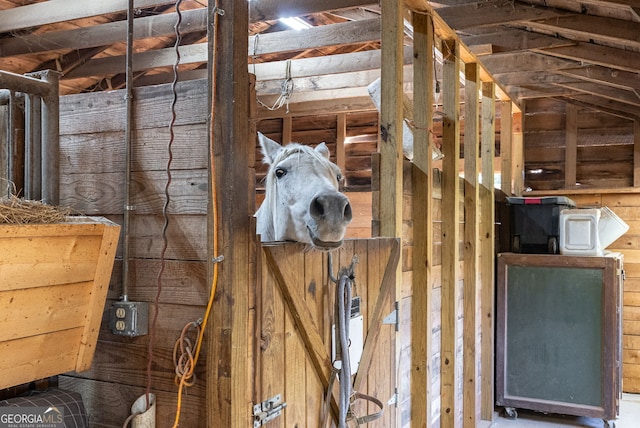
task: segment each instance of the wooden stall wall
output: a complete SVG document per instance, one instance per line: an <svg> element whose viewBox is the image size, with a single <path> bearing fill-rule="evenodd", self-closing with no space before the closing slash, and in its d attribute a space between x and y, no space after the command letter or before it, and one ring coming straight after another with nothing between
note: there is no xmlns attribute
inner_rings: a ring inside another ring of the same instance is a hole
<svg viewBox="0 0 640 428"><path fill-rule="evenodd" d="M623 191L619 190L604 190L600 193L595 193L563 191L562 193L575 201L578 207L598 207L607 206L630 227L629 231L609 246L606 250L620 252L624 255L624 269L625 273L623 303L623 351L622 386L624 392L640 393L640 249L640 193L636 190Z"/></svg>
<svg viewBox="0 0 640 428"><path fill-rule="evenodd" d="M394 396L396 371L395 349L395 325L382 324L383 318L394 310L394 298L395 268L399 260L400 252L398 240L393 238L346 240L341 248L331 252L332 267L327 253L306 249L304 244L263 244L261 253L262 265L260 285L256 288L257 312L255 376L255 402L266 400L279 394L287 404L283 414L269 423L269 427L316 427L335 426L335 423L321 424L325 391L331 382L333 327L336 323L336 285L328 275L340 279L339 270L353 265L353 297L360 297L360 313L363 317L363 347L359 369L351 368L354 375L354 390L380 400L384 405L382 416L366 425L370 427L395 427L395 407L386 403ZM354 415L360 418L381 410L375 404L358 398L354 403ZM334 422L337 407L334 400L327 418ZM332 391L337 398L337 380Z"/></svg>
<svg viewBox="0 0 640 428"><path fill-rule="evenodd" d="M174 380L173 346L185 324L202 318L208 297L207 270L207 140L207 111L206 80L178 83L177 112L169 194L167 243L153 350L154 362L151 367L151 390L157 395L158 427L172 427L176 408L177 390ZM125 168L125 91L63 96L60 101L61 204L86 214L105 216L119 224L123 223ZM130 231L129 301L149 303L151 320L158 287L158 276L161 260L164 192L168 154L171 93L169 84L134 90L134 128L132 159L131 190L133 210ZM60 376L60 386L82 393L92 427L121 427L134 400L146 391L149 335L132 338L112 334L108 328L108 309L122 294L122 246L118 253L94 360L91 371ZM199 427L205 419L205 351L196 370L197 382L182 399L181 426Z"/></svg>
<svg viewBox="0 0 640 428"><path fill-rule="evenodd" d="M620 188L633 186L634 144L633 121L547 99L527 100L525 107L524 130L525 187L535 191L576 187L576 183L589 188Z"/></svg>

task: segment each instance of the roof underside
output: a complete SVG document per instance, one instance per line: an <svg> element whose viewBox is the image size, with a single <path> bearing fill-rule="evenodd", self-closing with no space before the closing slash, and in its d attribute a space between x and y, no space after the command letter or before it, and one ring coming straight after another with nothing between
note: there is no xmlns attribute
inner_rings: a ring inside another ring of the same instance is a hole
<svg viewBox="0 0 640 428"><path fill-rule="evenodd" d="M507 96L520 106L527 99L550 98L630 119L640 118L640 0L534 0L436 1L412 0L405 3L412 9L434 10L439 18L458 34L469 55L482 64L499 86L501 97ZM249 71L256 74L258 94L262 102L270 106L282 92L282 82L289 72L294 87L290 102L367 98L366 86L380 74L380 5L354 0L327 0L322 2L254 0L249 2L251 20L248 41ZM67 94L117 89L125 86L127 1L92 2L89 9L86 0L52 0L48 1L0 0L0 70L23 74L45 69L54 69L62 73L61 94ZM175 3L157 0L136 0L134 14L133 73L136 86L170 82L176 56L174 27L177 17ZM207 0L183 0L180 5L182 27L180 79L205 78L207 65ZM292 30L276 19L282 16L301 16L312 28L300 31ZM407 12L405 64L411 63L411 16ZM410 67L406 67L406 80L410 81Z"/></svg>

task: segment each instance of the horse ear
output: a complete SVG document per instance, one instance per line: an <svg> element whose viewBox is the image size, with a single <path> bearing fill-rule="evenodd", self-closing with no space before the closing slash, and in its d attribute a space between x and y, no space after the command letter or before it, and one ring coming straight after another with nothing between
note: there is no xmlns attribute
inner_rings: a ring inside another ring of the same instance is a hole
<svg viewBox="0 0 640 428"><path fill-rule="evenodd" d="M328 159L329 159L330 155L329 150L325 142L323 142L321 143L315 147L315 150L319 152L321 154Z"/></svg>
<svg viewBox="0 0 640 428"><path fill-rule="evenodd" d="M261 148L262 148L262 153L264 157L263 162L267 164L271 164L275 158L277 154L282 148L280 144L273 140L267 137L263 133L258 132L258 136Z"/></svg>

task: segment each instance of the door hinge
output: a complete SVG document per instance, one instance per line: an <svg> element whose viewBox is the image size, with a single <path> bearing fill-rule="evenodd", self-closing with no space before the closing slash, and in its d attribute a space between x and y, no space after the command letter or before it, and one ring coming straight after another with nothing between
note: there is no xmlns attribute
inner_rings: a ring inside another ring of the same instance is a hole
<svg viewBox="0 0 640 428"><path fill-rule="evenodd" d="M253 406L253 410L254 428L258 428L270 421L281 415L282 411L286 407L287 403L282 401L281 394L274 395L275 396Z"/></svg>
<svg viewBox="0 0 640 428"><path fill-rule="evenodd" d="M399 304L397 300L395 303L394 301L394 310L390 313L384 318L382 323L385 324L393 324L397 333L399 330Z"/></svg>

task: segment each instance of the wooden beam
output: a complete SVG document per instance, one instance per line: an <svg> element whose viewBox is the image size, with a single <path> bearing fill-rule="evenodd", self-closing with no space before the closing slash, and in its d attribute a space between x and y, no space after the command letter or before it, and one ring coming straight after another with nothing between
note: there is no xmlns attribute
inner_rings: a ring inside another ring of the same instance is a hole
<svg viewBox="0 0 640 428"><path fill-rule="evenodd" d="M432 162L433 134L430 129L433 121L434 67L433 49L434 43L433 21L427 14L413 13L414 39L414 99L413 130L414 152L412 176L413 261L411 317L411 378L410 382L411 408L411 427L429 427L431 423L431 409L433 397L431 393L432 318L432 304L433 224L433 185Z"/></svg>
<svg viewBox="0 0 640 428"><path fill-rule="evenodd" d="M586 66L556 70L553 72L568 76L573 78L614 87L619 89L632 90L640 90L640 81L637 74L618 70L613 70L599 66L592 65Z"/></svg>
<svg viewBox="0 0 640 428"><path fill-rule="evenodd" d="M636 49L640 48L640 38L638 38L638 23L630 20L617 19L609 17L581 14L574 14L566 16L560 16L549 19L527 21L527 26L536 32L556 34L567 39L582 40L589 40L596 44L606 44L612 46L619 46L623 45Z"/></svg>
<svg viewBox="0 0 640 428"><path fill-rule="evenodd" d="M255 249L255 231L252 227L249 205L250 190L249 179L252 175L248 166L249 152L254 152L253 139L249 137L249 81L246 48L248 29L248 3L230 0L219 0L217 5L225 11L225 15L217 19L217 25L212 26L217 41L213 55L214 66L213 119L210 130L212 146L211 158L215 165L214 186L223 189L223 182L237 190L232 192L218 192L219 221L217 230L212 231L218 234L224 260L220 265L220 273L212 322L207 339L207 355L216 357L207 359L206 397L207 401L207 427L246 427L252 425L251 411L253 382L250 355L252 350L248 339L252 334L250 322L250 297L254 284L255 275L248 266L255 268L255 251L252 259L250 248Z"/></svg>
<svg viewBox="0 0 640 428"><path fill-rule="evenodd" d="M319 47L380 41L380 18L358 21L354 21L314 27L302 31L292 30L261 34L249 37L249 52L251 56L319 48Z"/></svg>
<svg viewBox="0 0 640 428"><path fill-rule="evenodd" d="M501 190L507 195L513 195L513 147L512 149L513 140L512 103L509 101L502 101L500 104L500 139L501 179Z"/></svg>
<svg viewBox="0 0 640 428"><path fill-rule="evenodd" d="M127 22L124 20L95 25L91 27L84 27L60 31L51 31L41 34L32 34L0 40L0 56L5 57L26 54L30 54L63 49L81 49L102 46L126 41ZM177 13L168 13L160 15L141 17L134 20L134 39L139 39L174 35L174 28L177 18ZM179 28L182 34L199 31L206 31L207 8L182 11L182 21Z"/></svg>
<svg viewBox="0 0 640 428"><path fill-rule="evenodd" d="M277 0L262 0L258 2L251 2L250 7L250 22L273 20L283 17L294 17L332 10L348 9L373 4L372 0L331 0L315 1L311 2L307 0L291 0L284 2Z"/></svg>
<svg viewBox="0 0 640 428"><path fill-rule="evenodd" d="M536 50L544 55L548 55L580 62L588 63L617 69L635 73L640 67L640 52L633 51L605 46L589 43L580 42L573 46L555 47Z"/></svg>
<svg viewBox="0 0 640 428"><path fill-rule="evenodd" d="M573 188L576 186L577 162L577 144L578 136L577 113L577 109L574 105L566 104L565 127L565 162L564 169L565 173L564 188Z"/></svg>
<svg viewBox="0 0 640 428"><path fill-rule="evenodd" d="M93 2L89 3L84 0L51 0L46 2L31 4L0 11L0 33L10 32L15 30L77 19L86 18L113 13L124 12L128 10L128 0L115 0L107 2ZM175 2L164 0L134 0L134 9L147 8L165 4L171 4Z"/></svg>
<svg viewBox="0 0 640 428"><path fill-rule="evenodd" d="M291 75L296 77L311 76L343 72L368 70L380 68L380 52L376 50L347 54L332 55L327 57L302 59L291 61L291 65L286 61L256 64L251 64L250 71L256 75L258 81L285 77L286 67L291 67ZM329 26L315 27L305 31L306 37L300 39L299 32L288 31L262 35L258 38L258 46L267 45L261 49L262 53L299 49L298 46L303 46L307 49L314 49L344 43L344 40L334 36L330 27L340 26L340 33L350 34L354 31L363 35L351 39L364 42L379 39L379 26L372 20L363 24L355 23L336 24ZM63 78L70 79L122 73L125 67L125 56L111 56L94 60L67 73ZM137 53L133 56L133 71L140 71L152 68L172 66L175 61L175 51L173 47ZM182 64L207 63L207 50L206 43L196 43L179 47ZM256 49L255 37L248 42L248 55L253 56ZM403 57L403 63L409 64L411 60L410 53ZM280 33L288 33L287 37L283 39ZM289 41L302 39L294 45ZM410 47L403 51L410 52Z"/></svg>
<svg viewBox="0 0 640 428"><path fill-rule="evenodd" d="M634 121L634 171L633 182L634 187L640 187L640 118L636 118Z"/></svg>
<svg viewBox="0 0 640 428"><path fill-rule="evenodd" d="M479 92L481 83L479 77L479 68L477 63L465 64L464 145L464 244L463 257L464 261L463 276L464 285L463 292L463 407L463 428L477 428L477 396L478 392L477 379L477 361L478 357L476 343L478 335L477 297L480 242L479 231L479 193L477 180L479 172L480 128L479 124L480 108ZM483 134L488 131L483 128Z"/></svg>
<svg viewBox="0 0 640 428"><path fill-rule="evenodd" d="M492 53L504 53L512 51L523 51L535 48L545 48L555 46L562 46L573 45L575 42L567 40L528 31L521 29L510 29L484 34L461 36L461 40L472 49L476 46L481 45L491 45L493 48Z"/></svg>
<svg viewBox="0 0 640 428"><path fill-rule="evenodd" d="M480 251L481 257L479 270L481 285L481 347L481 420L493 420L494 398L494 308L494 298L495 294L494 279L495 250L494 245L495 206L494 173L495 137L495 84L491 82L482 82L482 126L481 157L482 181L480 185L479 199L480 209ZM510 120L511 116L507 115L506 121Z"/></svg>
<svg viewBox="0 0 640 428"><path fill-rule="evenodd" d="M437 9L438 15L452 28L458 31L469 28L489 26L529 20L561 16L565 13L557 9L547 8L534 8L529 5L518 2L505 4L502 0L488 0L490 1L479 3L469 3Z"/></svg>
<svg viewBox="0 0 640 428"><path fill-rule="evenodd" d="M287 67L290 67L291 76L295 78L307 77L311 77L341 73L347 73L370 70L379 70L381 67L381 50L371 50L369 51L331 55L318 58L307 58L291 60L289 66L287 61L277 61L250 65L250 71L255 74L258 81L264 81L284 78ZM411 64L412 60L411 46L403 49L403 64Z"/></svg>
<svg viewBox="0 0 640 428"><path fill-rule="evenodd" d="M457 397L456 384L456 342L458 337L457 326L457 295L459 252L459 224L460 223L458 161L460 154L460 121L459 117L460 95L460 68L459 45L456 39L442 40L443 66L443 79L442 100L444 113L443 120L442 150L443 154L442 207L443 216L442 223L442 261L441 358L441 426L454 427L458 411L455 406Z"/></svg>

